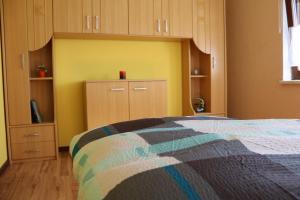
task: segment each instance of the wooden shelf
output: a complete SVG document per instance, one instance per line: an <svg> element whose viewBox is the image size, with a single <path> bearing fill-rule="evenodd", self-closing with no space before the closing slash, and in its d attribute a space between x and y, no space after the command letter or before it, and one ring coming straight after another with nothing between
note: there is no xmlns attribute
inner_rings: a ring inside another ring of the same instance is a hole
<svg viewBox="0 0 300 200"><path fill-rule="evenodd" d="M203 75L191 75L191 78L205 78L209 76Z"/></svg>
<svg viewBox="0 0 300 200"><path fill-rule="evenodd" d="M30 78L30 81L42 81L53 80L53 77L45 77L41 78Z"/></svg>

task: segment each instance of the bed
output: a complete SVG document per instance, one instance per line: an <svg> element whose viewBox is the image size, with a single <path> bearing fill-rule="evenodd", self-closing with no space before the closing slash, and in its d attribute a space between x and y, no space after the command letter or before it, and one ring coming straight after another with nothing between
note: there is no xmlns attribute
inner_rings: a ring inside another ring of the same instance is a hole
<svg viewBox="0 0 300 200"><path fill-rule="evenodd" d="M89 200L98 199L117 200L166 200L235 199L300 199L300 120L230 120L225 118L205 117L180 117L178 118L162 118L144 119L119 123L95 129L74 137L71 143L70 153L73 159L73 167L74 175L79 184L78 198Z"/></svg>

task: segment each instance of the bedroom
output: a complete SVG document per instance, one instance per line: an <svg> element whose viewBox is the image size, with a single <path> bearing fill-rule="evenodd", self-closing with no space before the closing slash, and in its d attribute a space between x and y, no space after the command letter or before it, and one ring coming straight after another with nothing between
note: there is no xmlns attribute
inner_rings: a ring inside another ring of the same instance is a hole
<svg viewBox="0 0 300 200"><path fill-rule="evenodd" d="M300 0L73 0L1 0L1 56L0 111L0 199L213 199L300 199L300 112L299 108L300 60Z"/></svg>

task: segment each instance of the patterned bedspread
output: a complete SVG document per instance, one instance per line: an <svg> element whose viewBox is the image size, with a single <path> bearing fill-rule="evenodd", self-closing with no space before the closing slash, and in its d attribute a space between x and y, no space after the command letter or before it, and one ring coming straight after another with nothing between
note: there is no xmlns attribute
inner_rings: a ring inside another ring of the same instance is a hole
<svg viewBox="0 0 300 200"><path fill-rule="evenodd" d="M283 199L300 199L300 120L228 120L224 118L200 117L183 117L180 118L146 119L115 124L93 130L74 137L71 143L70 152L73 158L74 174L79 183L79 199L94 200L106 199L111 200L190 200L239 199L243 200L250 199Z"/></svg>

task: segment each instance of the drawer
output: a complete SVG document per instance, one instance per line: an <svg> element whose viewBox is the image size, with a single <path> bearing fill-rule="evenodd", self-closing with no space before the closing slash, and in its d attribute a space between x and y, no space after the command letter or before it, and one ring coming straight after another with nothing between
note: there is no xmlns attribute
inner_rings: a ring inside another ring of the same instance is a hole
<svg viewBox="0 0 300 200"><path fill-rule="evenodd" d="M55 149L55 145L54 141L52 142L44 142L34 143L12 144L12 159L15 160L25 159L36 158L50 157L54 157L56 153Z"/></svg>
<svg viewBox="0 0 300 200"><path fill-rule="evenodd" d="M55 134L54 127L55 126L38 126L40 127L36 127L16 128L11 128L10 131L11 139L11 143L29 143L38 142L55 141L54 132Z"/></svg>

